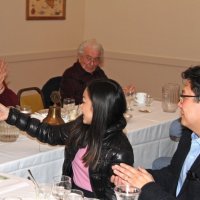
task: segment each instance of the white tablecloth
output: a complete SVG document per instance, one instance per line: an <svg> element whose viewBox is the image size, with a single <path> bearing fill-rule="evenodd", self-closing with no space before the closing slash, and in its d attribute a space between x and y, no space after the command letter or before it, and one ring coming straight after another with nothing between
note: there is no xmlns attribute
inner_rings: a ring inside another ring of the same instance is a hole
<svg viewBox="0 0 200 200"><path fill-rule="evenodd" d="M172 121L179 117L179 111L172 113L163 112L161 106L161 102L157 101L154 101L151 107L151 113L139 112L140 107L135 106L134 111L130 112L133 117L128 120L127 126L125 130L130 141L132 145L134 153L134 162L135 160L134 166L140 166L146 168L152 168L152 162L157 158L161 156L172 156L177 146L176 142L170 140L169 135L169 127Z"/></svg>
<svg viewBox="0 0 200 200"><path fill-rule="evenodd" d="M169 139L169 126L172 120L178 118L178 112L174 113L168 113L162 112L161 103L154 100L151 113L144 113L138 112L138 107L135 107L133 112L131 113L133 116L128 122L127 126L125 130L130 141L133 147L135 160L135 166L142 166L148 168L152 166L152 161L156 158L160 156L170 156L173 154L177 144ZM53 147L52 146L39 144L37 140L30 138L25 135L20 135L19 139L15 142L10 143L6 143L0 142L0 172L8 173L26 178L29 176L27 170L30 169L38 182L50 182L53 176L61 174L64 157L64 147L59 146Z"/></svg>
<svg viewBox="0 0 200 200"><path fill-rule="evenodd" d="M34 200L36 199L36 195L35 188L34 184L30 181L26 179L8 174L3 173L0 173L0 199L2 198L9 197L11 198L18 197L22 198L24 200ZM7 179L2 179L5 177Z"/></svg>
<svg viewBox="0 0 200 200"><path fill-rule="evenodd" d="M27 170L30 169L35 177L39 182L50 182L53 176L62 174L62 166L64 158L64 147L59 146L55 146L45 145L40 143L36 140L29 138L25 135L21 135L16 142L8 143L0 142L0 172L8 173L26 178L29 176Z"/></svg>

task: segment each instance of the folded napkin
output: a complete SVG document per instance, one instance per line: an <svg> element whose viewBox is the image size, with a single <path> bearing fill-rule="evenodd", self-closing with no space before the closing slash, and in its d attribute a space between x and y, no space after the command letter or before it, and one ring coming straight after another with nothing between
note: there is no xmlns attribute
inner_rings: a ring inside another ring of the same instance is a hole
<svg viewBox="0 0 200 200"><path fill-rule="evenodd" d="M48 113L48 109L44 109L42 110L41 110L32 114L31 115L32 118L35 118L40 120L41 121L46 117ZM61 116L65 123L69 122L70 120L68 115L65 110L65 109L62 108L61 111Z"/></svg>

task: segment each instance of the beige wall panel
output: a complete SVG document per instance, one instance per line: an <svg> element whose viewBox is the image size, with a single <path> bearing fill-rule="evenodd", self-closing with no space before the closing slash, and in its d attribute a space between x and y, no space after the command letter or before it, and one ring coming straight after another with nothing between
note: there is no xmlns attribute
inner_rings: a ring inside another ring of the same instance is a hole
<svg viewBox="0 0 200 200"><path fill-rule="evenodd" d="M200 14L199 9L200 5L200 1L196 0L169 0L165 1L155 0L101 0L86 0L85 23L85 31L84 37L87 38L95 37L100 41L101 41L107 51L114 51L124 53L131 53L141 55L157 56L183 59L200 60L200 50L199 52L200 40L199 38L200 34Z"/></svg>
<svg viewBox="0 0 200 200"><path fill-rule="evenodd" d="M0 58L4 56L16 54L35 53L40 52L53 51L73 49L81 42L83 37L84 23L84 11L85 5L84 0L67 0L66 11L66 20L26 20L25 11L26 5L24 0L1 0L0 13L0 27L1 31L0 44Z"/></svg>

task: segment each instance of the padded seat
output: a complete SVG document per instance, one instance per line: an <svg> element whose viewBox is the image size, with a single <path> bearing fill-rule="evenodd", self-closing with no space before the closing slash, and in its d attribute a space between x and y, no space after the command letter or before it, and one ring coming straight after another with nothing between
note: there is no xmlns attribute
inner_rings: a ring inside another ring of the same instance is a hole
<svg viewBox="0 0 200 200"><path fill-rule="evenodd" d="M33 113L45 108L44 98L41 89L37 87L26 87L28 88L23 88L19 90L17 94L18 98L18 103L19 101L20 106L30 106L32 113Z"/></svg>

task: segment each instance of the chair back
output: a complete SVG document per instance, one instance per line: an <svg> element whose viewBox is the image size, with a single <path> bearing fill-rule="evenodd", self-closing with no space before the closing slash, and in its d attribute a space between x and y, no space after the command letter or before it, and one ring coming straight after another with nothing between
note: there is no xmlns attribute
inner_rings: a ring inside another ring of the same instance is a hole
<svg viewBox="0 0 200 200"><path fill-rule="evenodd" d="M45 106L43 94L39 87L28 87L27 88L23 88L19 90L17 94L18 98L18 99L20 106L30 106L33 113L45 108Z"/></svg>
<svg viewBox="0 0 200 200"><path fill-rule="evenodd" d="M48 80L44 85L42 88L42 92L44 96L44 99L46 108L50 108L48 107L53 105L53 101L52 103L50 96L53 91L59 91L60 87L60 83L62 78L62 76L56 76L58 77L53 77Z"/></svg>

